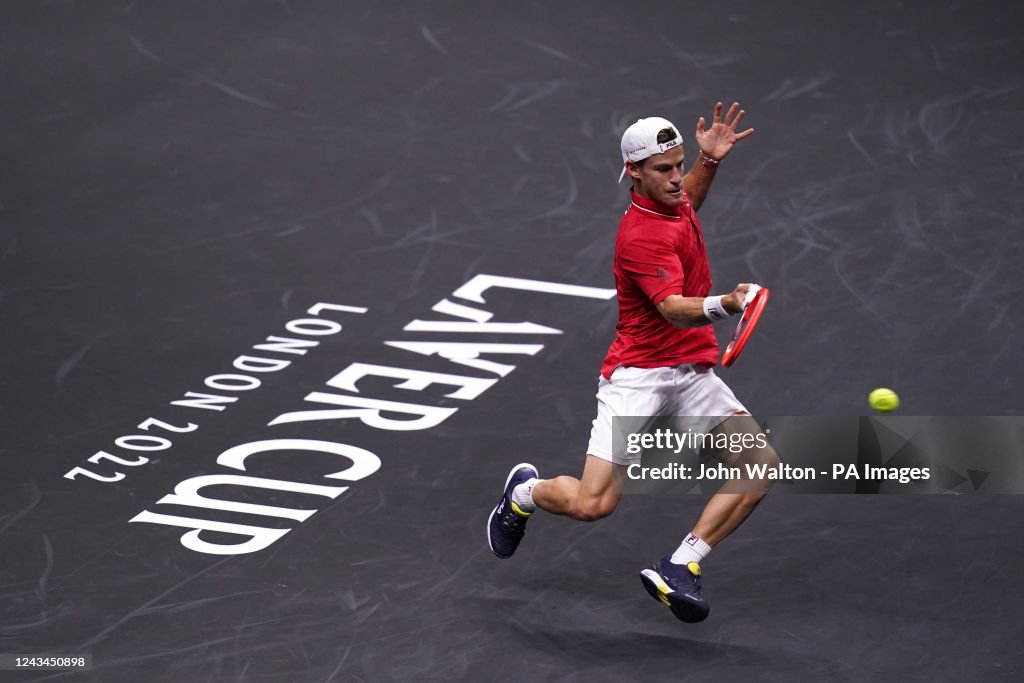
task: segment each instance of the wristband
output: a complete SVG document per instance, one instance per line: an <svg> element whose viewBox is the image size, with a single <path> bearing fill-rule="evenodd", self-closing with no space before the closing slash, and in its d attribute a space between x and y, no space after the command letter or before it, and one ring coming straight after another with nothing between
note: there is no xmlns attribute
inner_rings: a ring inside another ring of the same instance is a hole
<svg viewBox="0 0 1024 683"><path fill-rule="evenodd" d="M710 167L718 167L722 160L717 160L712 158L706 154L701 150L699 157L700 162L703 166Z"/></svg>
<svg viewBox="0 0 1024 683"><path fill-rule="evenodd" d="M706 317L713 323L726 318L730 315L722 305L723 295L717 296L710 296L703 299L703 310Z"/></svg>

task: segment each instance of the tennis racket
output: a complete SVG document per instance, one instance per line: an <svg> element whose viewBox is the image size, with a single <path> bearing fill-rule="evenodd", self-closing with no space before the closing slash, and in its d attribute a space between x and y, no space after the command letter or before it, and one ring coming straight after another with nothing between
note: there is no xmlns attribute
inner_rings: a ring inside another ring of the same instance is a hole
<svg viewBox="0 0 1024 683"><path fill-rule="evenodd" d="M734 333L722 356L721 362L724 367L730 366L737 360L754 330L764 310L770 295L770 289L761 286L745 309Z"/></svg>

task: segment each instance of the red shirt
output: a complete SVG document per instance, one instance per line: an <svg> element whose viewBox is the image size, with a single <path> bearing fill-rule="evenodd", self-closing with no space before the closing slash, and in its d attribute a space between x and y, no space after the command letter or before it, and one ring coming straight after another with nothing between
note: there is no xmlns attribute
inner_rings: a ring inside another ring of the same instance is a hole
<svg viewBox="0 0 1024 683"><path fill-rule="evenodd" d="M702 232L695 212L685 196L683 206L670 208L631 192L631 203L620 224L615 245L614 270L619 308L616 336L602 365L601 374L608 379L618 365L644 368L665 367L689 363L717 363L718 345L711 324L695 328L674 328L655 306L673 293L688 297L706 297L712 284Z"/></svg>

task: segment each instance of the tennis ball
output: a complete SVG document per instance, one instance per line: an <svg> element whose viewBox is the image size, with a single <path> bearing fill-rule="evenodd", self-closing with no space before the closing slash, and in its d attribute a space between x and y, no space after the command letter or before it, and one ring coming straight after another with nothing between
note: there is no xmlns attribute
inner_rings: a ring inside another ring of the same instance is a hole
<svg viewBox="0 0 1024 683"><path fill-rule="evenodd" d="M899 397L893 390L886 388L877 388L869 393L868 401L872 408L880 412L889 412L895 410L899 405Z"/></svg>

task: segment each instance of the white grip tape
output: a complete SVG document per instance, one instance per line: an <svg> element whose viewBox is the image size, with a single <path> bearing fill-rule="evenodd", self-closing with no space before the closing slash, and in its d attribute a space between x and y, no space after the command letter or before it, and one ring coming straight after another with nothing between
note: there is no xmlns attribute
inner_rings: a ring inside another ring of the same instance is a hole
<svg viewBox="0 0 1024 683"><path fill-rule="evenodd" d="M762 288L756 284L750 284L748 288L747 292L744 298L742 307L744 312L749 305L757 294Z"/></svg>
<svg viewBox="0 0 1024 683"><path fill-rule="evenodd" d="M722 304L723 295L717 296L710 296L703 299L703 310L706 317L713 323L726 318L730 315L726 310Z"/></svg>

